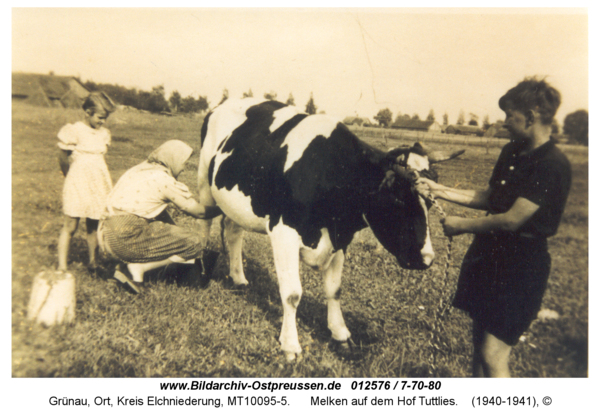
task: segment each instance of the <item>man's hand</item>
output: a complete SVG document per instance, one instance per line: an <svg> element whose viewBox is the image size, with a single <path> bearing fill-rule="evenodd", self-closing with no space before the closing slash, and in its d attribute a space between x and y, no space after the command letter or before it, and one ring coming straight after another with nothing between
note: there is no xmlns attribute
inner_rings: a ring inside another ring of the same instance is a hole
<svg viewBox="0 0 600 416"><path fill-rule="evenodd" d="M452 216L447 217L440 220L443 227L444 233L448 237L462 234L465 232L462 227L463 218Z"/></svg>

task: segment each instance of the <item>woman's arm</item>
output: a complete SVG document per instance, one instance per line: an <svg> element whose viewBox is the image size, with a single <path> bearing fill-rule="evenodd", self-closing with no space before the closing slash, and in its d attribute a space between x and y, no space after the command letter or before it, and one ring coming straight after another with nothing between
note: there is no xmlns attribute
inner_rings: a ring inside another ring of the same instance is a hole
<svg viewBox="0 0 600 416"><path fill-rule="evenodd" d="M211 219L223 214L222 210L217 206L206 206L202 205L195 200L191 200L190 203L178 207L183 211L192 216L199 219Z"/></svg>
<svg viewBox="0 0 600 416"><path fill-rule="evenodd" d="M434 197L439 198L467 207L480 210L487 209L488 198L490 194L490 187L483 191L471 190L465 190L448 187L425 178L419 178L417 181L417 187L427 186L429 191Z"/></svg>
<svg viewBox="0 0 600 416"><path fill-rule="evenodd" d="M64 176L66 176L68 172L70 167L70 163L69 158L72 152L67 150L61 149L59 149L59 153L58 158L60 167L62 172Z"/></svg>
<svg viewBox="0 0 600 416"><path fill-rule="evenodd" d="M444 233L448 236L452 236L467 233L481 234L493 231L505 231L516 232L528 220L532 217L539 208L539 206L525 198L519 197L507 213L490 215L478 218L465 218L450 216L441 221L444 228Z"/></svg>

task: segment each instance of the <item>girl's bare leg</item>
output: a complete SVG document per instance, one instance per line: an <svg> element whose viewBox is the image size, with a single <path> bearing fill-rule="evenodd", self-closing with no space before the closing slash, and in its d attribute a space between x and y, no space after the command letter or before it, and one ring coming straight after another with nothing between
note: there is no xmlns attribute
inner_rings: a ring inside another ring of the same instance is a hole
<svg viewBox="0 0 600 416"><path fill-rule="evenodd" d="M97 267L96 260L96 256L98 249L97 229L98 229L99 220L91 219L87 218L86 220L87 240L89 256L89 266L93 268Z"/></svg>
<svg viewBox="0 0 600 416"><path fill-rule="evenodd" d="M79 218L65 216L63 227L60 234L58 244L58 270L65 271L67 270L67 264L70 244L72 237L77 229L79 221Z"/></svg>

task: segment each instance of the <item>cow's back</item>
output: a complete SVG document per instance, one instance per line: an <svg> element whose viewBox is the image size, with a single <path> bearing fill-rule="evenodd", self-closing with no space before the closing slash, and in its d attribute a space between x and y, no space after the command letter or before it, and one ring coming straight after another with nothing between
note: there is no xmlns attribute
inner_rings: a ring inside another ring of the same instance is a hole
<svg viewBox="0 0 600 416"><path fill-rule="evenodd" d="M242 99L224 103L210 115L203 129L203 142L199 180L208 182L214 200L229 217L247 229L264 232L267 226L272 227L282 219L289 226L297 230L306 245L316 245L321 236L321 228L328 228L334 239L344 246L356 230L358 217L350 207L357 204L353 189L361 181L370 176L364 163L363 150L356 147L364 145L337 120L324 115L306 115L295 108L277 102Z"/></svg>

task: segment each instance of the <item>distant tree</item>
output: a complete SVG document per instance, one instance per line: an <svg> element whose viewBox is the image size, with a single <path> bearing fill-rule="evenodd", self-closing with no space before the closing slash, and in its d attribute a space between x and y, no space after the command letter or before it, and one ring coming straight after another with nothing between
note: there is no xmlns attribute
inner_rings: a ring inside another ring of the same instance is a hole
<svg viewBox="0 0 600 416"><path fill-rule="evenodd" d="M193 113L202 112L208 110L209 106L209 101L208 103L207 97L199 96L198 99L194 99L191 95L187 97L182 99L181 108L180 112L187 113Z"/></svg>
<svg viewBox="0 0 600 416"><path fill-rule="evenodd" d="M443 118L443 125L448 125L448 114L446 113L444 113Z"/></svg>
<svg viewBox="0 0 600 416"><path fill-rule="evenodd" d="M372 117L379 123L379 126L387 127L391 124L392 118L392 112L388 109L390 108L380 109L376 116Z"/></svg>
<svg viewBox="0 0 600 416"><path fill-rule="evenodd" d="M568 136L571 140L579 143L588 146L589 124L589 118L588 111L581 109L567 115L564 120L563 127L563 133Z"/></svg>
<svg viewBox="0 0 600 416"><path fill-rule="evenodd" d="M479 124L478 119L479 121L479 117L475 114L473 113L469 113L469 117L470 119L468 124L472 126L478 126Z"/></svg>
<svg viewBox="0 0 600 416"><path fill-rule="evenodd" d="M273 101L277 99L277 93L271 90L270 92L266 93L264 93L264 98L268 100L273 100Z"/></svg>
<svg viewBox="0 0 600 416"><path fill-rule="evenodd" d="M169 101L170 107L172 112L177 112L180 110L182 97L181 97L180 93L176 90L174 90L171 94L171 95L168 101Z"/></svg>
<svg viewBox="0 0 600 416"><path fill-rule="evenodd" d="M326 114L325 110L321 110L317 112L319 113L317 114Z"/></svg>
<svg viewBox="0 0 600 416"><path fill-rule="evenodd" d="M152 88L152 92L141 92L139 95L139 108L150 112L157 113L168 110L168 103L165 97L165 90L163 85L159 85Z"/></svg>
<svg viewBox="0 0 600 416"><path fill-rule="evenodd" d="M207 96L199 96L197 100L196 99L197 105L198 112L199 111L208 111L210 104L207 98Z"/></svg>
<svg viewBox="0 0 600 416"><path fill-rule="evenodd" d="M434 122L435 120L434 110L432 109L431 109L426 119L428 121Z"/></svg>
<svg viewBox="0 0 600 416"><path fill-rule="evenodd" d="M465 122L465 115L463 110L461 109L459 113L459 115L456 124L459 125L463 125Z"/></svg>
<svg viewBox="0 0 600 416"><path fill-rule="evenodd" d="M293 96L292 93L290 93L288 98L286 102L287 105L295 106L295 101Z"/></svg>
<svg viewBox="0 0 600 416"><path fill-rule="evenodd" d="M251 89L250 88L248 92L244 92L242 98L253 97L253 93Z"/></svg>
<svg viewBox="0 0 600 416"><path fill-rule="evenodd" d="M420 118L418 114L416 113L410 118L413 120L420 120Z"/></svg>
<svg viewBox="0 0 600 416"><path fill-rule="evenodd" d="M313 97L313 93L311 92L309 101L307 103L305 108L305 112L308 114L316 114L317 110L318 107L315 105Z"/></svg>
<svg viewBox="0 0 600 416"><path fill-rule="evenodd" d="M191 113L195 112L196 102L196 100L191 96L189 96L182 99L180 107L180 112L185 113Z"/></svg>
<svg viewBox="0 0 600 416"><path fill-rule="evenodd" d="M223 93L223 95L221 101L220 100L219 105L226 101L229 97L229 93L227 88L224 88Z"/></svg>
<svg viewBox="0 0 600 416"><path fill-rule="evenodd" d="M487 115L485 115L482 125L483 129L488 130L491 125L489 120L489 116Z"/></svg>

